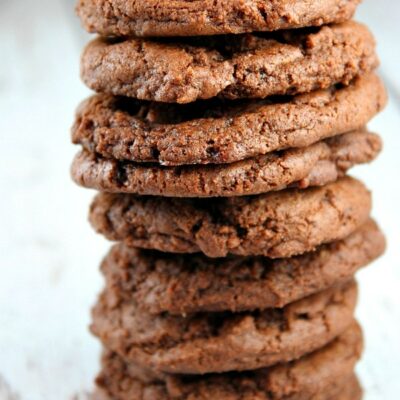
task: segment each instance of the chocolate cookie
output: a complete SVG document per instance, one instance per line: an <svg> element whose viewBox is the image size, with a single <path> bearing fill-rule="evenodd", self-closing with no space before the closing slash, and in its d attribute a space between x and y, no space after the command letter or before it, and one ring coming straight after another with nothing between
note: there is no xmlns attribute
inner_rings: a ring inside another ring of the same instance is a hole
<svg viewBox="0 0 400 400"><path fill-rule="evenodd" d="M192 38L184 40L148 40L135 38L123 41L117 41L113 39L99 38L90 43L83 54L82 63L82 77L85 83L95 91L127 96L145 100L173 103L187 103L219 96L231 99L246 98L264 98L268 96L310 92L317 89L325 89L339 82L347 84L357 76L371 71L377 67L378 61L375 51L375 39L365 26L351 21L342 24L313 29L282 31L276 33L204 38Z"/></svg>
<svg viewBox="0 0 400 400"><path fill-rule="evenodd" d="M355 179L346 177L323 187L300 190L293 189L256 196L206 199L185 199L139 196L101 193L95 199L91 207L90 219L94 228L111 240L124 241L128 246L158 250L176 253L189 253L202 252L211 257L226 257L229 253L240 255L262 255L273 258L287 257L313 250L318 245L345 238L365 223L368 219L371 207L371 196L363 184Z"/></svg>
<svg viewBox="0 0 400 400"><path fill-rule="evenodd" d="M124 0L78 0L77 11L85 27L89 32L98 33L103 36L194 36L261 31L268 31L309 26L318 26L335 22L342 22L351 19L360 0L250 0L246 1L224 0L206 0L198 1L176 0L133 0L128 2Z"/></svg>
<svg viewBox="0 0 400 400"><path fill-rule="evenodd" d="M73 143L80 144L89 151L108 158L139 162L156 162L163 165L216 164L235 162L283 149L308 146L325 138L363 128L366 123L386 104L386 92L380 79L374 74L357 78L347 87L338 86L304 95L269 98L264 100L226 101L215 99L182 105L145 102L107 95L97 95L84 102L78 110L75 124L72 131Z"/></svg>
<svg viewBox="0 0 400 400"><path fill-rule="evenodd" d="M150 369L167 373L200 374L216 372L252 370L296 359L324 346L346 330L352 324L357 295L357 287L354 281L341 286L332 288L289 305L282 309L269 309L260 311L237 313L204 313L190 315L186 317L163 314L156 316L140 311L132 300L126 301L117 288L108 288L101 296L93 312L92 332L100 339L107 348L119 354L128 362L133 362Z"/></svg>
<svg viewBox="0 0 400 400"><path fill-rule="evenodd" d="M340 381L325 388L321 392L311 394L305 391L304 394L297 391L295 394L278 398L263 390L263 386L258 387L256 380L252 389L253 381L251 380L244 381L240 379L241 384L235 393L233 389L233 385L228 385L228 390L218 385L213 385L212 390L206 389L203 393L198 391L204 389L202 384L198 390L195 385L193 388L194 393L185 391L176 393L172 390L167 389L168 387L166 383L162 382L149 383L140 381L135 378L127 379L115 362L115 370L112 363L110 369L105 369L103 373L99 378L99 384L103 386L108 390L117 393L115 398L108 396L105 390L98 389L94 395L89 398L92 400L145 400L148 392L152 396L150 400L188 400L190 395L190 400L201 400L216 399L215 394L219 395L218 400L242 400L243 397L240 392L245 390L245 394L252 399L257 395L257 399L264 400L362 400L362 389L355 374L351 378ZM113 371L129 386L125 387L111 382ZM264 386L264 380L260 383ZM212 383L206 382L206 385ZM184 389L188 386L184 385Z"/></svg>
<svg viewBox="0 0 400 400"><path fill-rule="evenodd" d="M362 335L359 327L355 322L347 331L325 347L311 354L293 362L255 371L247 372L200 376L177 376L152 374L132 364L126 364L117 354L110 352L105 352L103 359L103 369L97 380L97 385L115 400L203 400L209 399L222 400L239 400L248 399L271 400L355 400L360 398L361 390L353 371L356 363L360 357L362 349Z"/></svg>
<svg viewBox="0 0 400 400"><path fill-rule="evenodd" d="M292 258L273 260L262 257L240 257L236 256L222 259L211 259L201 255L177 255L129 248L122 244L115 245L102 263L102 271L105 276L109 288L115 290L127 301L134 301L139 309L154 314L168 313L178 315L184 315L197 312L219 312L228 310L234 312L250 310L283 307L295 301L349 280L362 267L370 263L382 254L385 248L385 238L374 221L370 220L361 228L344 240L320 246L316 251Z"/></svg>
<svg viewBox="0 0 400 400"><path fill-rule="evenodd" d="M225 197L251 195L281 190L290 187L322 186L335 181L355 165L372 161L381 151L381 141L378 136L364 131L333 137L304 148L291 149L281 152L275 152L255 158L229 164L168 167L156 165L147 165L102 158L86 151L81 152L76 156L72 168L72 176L76 183L85 187L113 193L125 193L174 197Z"/></svg>

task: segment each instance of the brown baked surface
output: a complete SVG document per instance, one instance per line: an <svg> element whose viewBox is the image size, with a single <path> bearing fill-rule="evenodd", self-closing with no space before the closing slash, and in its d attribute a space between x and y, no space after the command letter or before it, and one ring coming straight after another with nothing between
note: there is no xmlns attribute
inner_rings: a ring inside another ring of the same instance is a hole
<svg viewBox="0 0 400 400"><path fill-rule="evenodd" d="M103 94L89 98L79 107L72 133L73 142L81 145L89 151L107 158L139 162L154 162L164 165L215 164L229 163L255 157L284 149L308 146L323 139L363 128L369 120L381 110L386 103L386 93L382 82L375 74L368 74L353 81L348 87L339 86L306 94L294 96L274 97L263 100L227 101L215 99L183 105L146 102Z"/></svg>
<svg viewBox="0 0 400 400"><path fill-rule="evenodd" d="M102 38L96 39L89 44L82 57L82 78L89 87L98 92L127 96L140 99L172 103L188 103L203 99L208 99L218 96L231 99L256 98L264 98L268 96L304 93L319 89L325 89L337 83L348 84L354 77L370 72L377 67L378 61L375 51L375 41L372 35L364 25L351 21L342 24L299 30L283 31L265 34L251 34L205 38L171 39L135 39L121 40Z"/></svg>
<svg viewBox="0 0 400 400"><path fill-rule="evenodd" d="M205 199L184 199L101 193L95 198L90 210L90 220L94 228L111 240L125 242L128 246L177 253L191 253L202 252L211 257L224 257L229 254L244 255L262 255L273 258L283 258L314 250L316 246L345 238L359 228L368 220L371 208L371 197L369 192L361 182L349 177L345 177L331 184L322 187L303 189L292 189L255 196Z"/></svg>
<svg viewBox="0 0 400 400"><path fill-rule="evenodd" d="M193 36L260 31L265 31L308 26L318 26L335 22L342 22L350 19L353 15L360 0L250 0L246 1L224 0L206 0L198 1L176 0L78 0L77 11L85 28L90 32L96 32L103 36Z"/></svg>
<svg viewBox="0 0 400 400"><path fill-rule="evenodd" d="M332 288L290 304L282 309L270 309L239 313L202 313L190 315L185 317L162 314L155 316L139 310L132 299L126 301L117 288L107 288L102 294L93 311L92 331L102 342L104 346L122 356L127 362L134 362L147 368L168 373L199 374L218 372L251 370L293 360L324 346L346 330L352 324L357 297L357 286L353 280L341 286Z"/></svg>
<svg viewBox="0 0 400 400"><path fill-rule="evenodd" d="M262 393L260 399L263 400L361 400L363 395L363 391L356 375L353 375L351 378L343 380L343 382L337 382L322 390L324 391L310 395L308 392L305 397L300 393L280 398L275 397ZM133 385L120 391L116 397L111 397L107 395L105 391L99 388L95 392L90 398L92 400L143 400L143 396L149 393L153 396L159 395L153 390L158 390L158 386L150 384L144 384L140 387L143 392L137 392L137 385L142 384L133 380L128 380L128 384ZM175 397L161 397L164 400L188 400L186 393L171 394ZM189 399L191 400L209 400L209 391L204 395L200 393ZM133 387L135 391L133 396L129 394L129 398L124 396L124 392L129 390ZM229 397L229 399L236 400L241 400L240 394L233 394L237 397ZM251 396L256 389L247 388ZM157 400L159 397L152 397L151 400ZM232 396L231 391L227 395ZM165 396L163 392L161 396ZM257 395L260 395L259 390Z"/></svg>
<svg viewBox="0 0 400 400"><path fill-rule="evenodd" d="M287 259L272 260L264 257L246 257L232 256L227 258L211 259L200 254L192 255L170 254L129 248L122 244L115 245L102 263L102 271L106 278L107 286L115 290L127 301L133 300L139 309L152 314L160 314L166 312L177 315L185 315L198 312L215 312L230 311L237 312L250 310L283 307L295 301L349 280L361 268L369 264L383 253L385 246L385 238L374 221L370 220L346 239L318 247L315 251Z"/></svg>
<svg viewBox="0 0 400 400"><path fill-rule="evenodd" d="M361 398L361 389L353 373L355 365L360 357L362 348L362 338L361 331L357 324L353 323L347 331L325 347L311 354L293 362L255 371L236 373L227 373L219 375L189 376L154 375L132 364L126 364L117 354L110 352L105 352L103 359L103 369L97 380L99 387L112 398L116 400L228 400L258 399L263 400L356 400Z"/></svg>
<svg viewBox="0 0 400 400"><path fill-rule="evenodd" d="M176 197L228 197L260 194L292 187L306 188L310 186L322 186L335 181L355 165L373 161L381 151L382 145L380 136L364 131L359 131L330 138L307 147L282 151L230 164L166 167L155 164L142 164L103 158L83 150L76 156L72 166L72 176L75 182L84 187L114 193L126 193L144 195Z"/></svg>

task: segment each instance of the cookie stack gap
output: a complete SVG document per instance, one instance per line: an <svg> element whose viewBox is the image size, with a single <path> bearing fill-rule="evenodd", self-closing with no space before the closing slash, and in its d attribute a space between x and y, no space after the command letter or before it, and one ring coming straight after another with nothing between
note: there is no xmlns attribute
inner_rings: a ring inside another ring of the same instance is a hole
<svg viewBox="0 0 400 400"><path fill-rule="evenodd" d="M354 371L364 346L361 329L354 317L358 289L354 274L377 259L384 251L386 241L376 222L371 219L371 194L362 182L347 175L354 166L374 161L383 147L379 135L367 129L368 122L386 105L386 91L375 71L378 65L374 38L366 26L351 20L359 0L261 1L206 0L201 2L165 1L79 0L77 9L86 29L99 35L84 49L81 68L83 81L96 93L78 107L71 140L81 147L72 165L72 177L78 185L99 191L90 208L90 221L96 231L115 243L101 265L106 284L93 311L92 331L102 342L104 349L95 399L116 400L358 400L363 394Z"/></svg>

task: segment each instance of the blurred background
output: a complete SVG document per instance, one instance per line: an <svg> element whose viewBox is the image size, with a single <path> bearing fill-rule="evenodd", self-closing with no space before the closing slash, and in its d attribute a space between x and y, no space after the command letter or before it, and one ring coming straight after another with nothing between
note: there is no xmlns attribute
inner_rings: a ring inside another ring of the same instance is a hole
<svg viewBox="0 0 400 400"><path fill-rule="evenodd" d="M0 229L0 400L61 400L85 398L84 393L90 390L98 367L99 345L88 333L89 311L102 284L98 269L99 263L109 246L101 237L94 234L87 222L87 209L93 193L76 187L69 179L69 166L76 149L70 144L69 131L76 105L90 93L79 80L79 55L88 37L81 28L73 10L73 0L0 0L0 186L1 190ZM360 274L361 300L358 314L365 329L367 350L359 371L367 391L366 400L393 400L399 398L400 388L400 190L399 186L400 164L400 75L398 71L400 63L400 3L392 0L365 0L356 18L368 24L377 36L382 64L381 73L389 89L391 100L389 107L370 126L383 135L386 145L385 151L379 160L372 165L356 169L354 175L362 178L374 192L374 215L381 224L389 239L389 247L385 257Z"/></svg>

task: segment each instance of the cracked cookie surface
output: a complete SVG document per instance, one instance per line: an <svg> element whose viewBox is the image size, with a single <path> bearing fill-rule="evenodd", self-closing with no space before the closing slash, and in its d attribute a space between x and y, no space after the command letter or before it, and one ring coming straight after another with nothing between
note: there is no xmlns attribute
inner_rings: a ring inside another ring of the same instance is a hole
<svg viewBox="0 0 400 400"><path fill-rule="evenodd" d="M386 93L382 82L375 74L368 74L352 81L348 87L338 86L301 95L259 100L227 101L215 99L183 105L147 102L101 94L89 98L79 107L72 131L73 142L81 145L90 152L105 157L124 161L145 162L154 162L167 166L198 164L215 164L230 163L290 148L305 147L327 138L363 128L386 104Z"/></svg>
<svg viewBox="0 0 400 400"><path fill-rule="evenodd" d="M379 136L365 131L360 131L333 137L304 148L291 149L230 164L168 167L151 164L141 164L102 158L86 151L79 152L72 165L72 177L77 184L104 192L173 197L226 197L252 195L281 190L290 187L306 188L310 186L322 186L335 181L346 174L349 169L356 165L373 161L381 150L382 144Z"/></svg>
<svg viewBox="0 0 400 400"><path fill-rule="evenodd" d="M322 347L344 332L352 324L357 297L357 286L353 280L341 286L335 287L290 304L282 309L270 309L239 313L202 313L190 315L185 317L163 314L156 316L140 311L132 300L128 301L121 297L118 289L108 287L102 294L93 312L92 332L100 339L107 348L117 353L129 362L134 362L142 366L162 372L188 374L200 374L218 372L251 370L293 360Z"/></svg>
<svg viewBox="0 0 400 400"><path fill-rule="evenodd" d="M272 34L259 34L206 38L192 38L184 40L131 39L122 41L113 39L99 38L90 43L83 54L81 70L83 80L89 87L98 92L127 96L144 100L173 103L187 103L218 96L230 99L263 98L273 95L281 95L303 93L326 88L338 83L348 84L354 77L370 72L377 67L378 61L375 51L375 41L372 35L364 25L351 21L343 24L323 27L317 30L313 29L277 32Z"/></svg>
<svg viewBox="0 0 400 400"><path fill-rule="evenodd" d="M198 1L176 0L133 0L128 2L124 0L78 0L77 11L86 29L90 32L95 32L103 36L195 36L275 30L308 26L318 26L335 22L341 22L351 19L361 0L250 0L246 1L224 0L206 0Z"/></svg>
<svg viewBox="0 0 400 400"><path fill-rule="evenodd" d="M361 399L361 391L360 386L353 372L356 363L360 357L362 349L362 335L359 327L355 322L347 331L325 347L311 354L293 362L255 371L236 373L227 373L219 375L208 375L196 377L161 375L154 374L132 364L127 364L117 354L110 352L105 352L103 358L102 371L97 380L97 384L103 391L103 397L93 397L97 400L147 400L205 400L209 399L228 400L242 400L246 398L265 400L355 400Z"/></svg>
<svg viewBox="0 0 400 400"><path fill-rule="evenodd" d="M211 259L199 254L193 255L170 254L129 248L122 244L115 245L102 263L102 271L106 278L107 286L120 292L120 296L127 300L133 300L139 309L152 314L160 314L166 312L176 315L185 315L197 312L215 312L228 311L237 312L250 310L283 307L295 301L349 280L361 268L369 264L383 253L385 246L385 238L374 221L370 220L346 239L318 247L315 251L287 259L272 260L264 257L241 257L235 256L219 259Z"/></svg>
<svg viewBox="0 0 400 400"><path fill-rule="evenodd" d="M262 255L273 258L288 257L313 250L318 245L345 238L359 228L368 220L371 207L371 195L362 183L352 178L346 177L331 184L318 188L294 189L254 196L225 198L201 199L185 199L101 193L95 199L91 207L90 220L94 228L111 240L124 242L129 246L178 253L191 253L202 252L211 257L225 257L229 254L244 255Z"/></svg>

